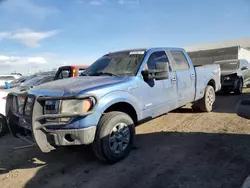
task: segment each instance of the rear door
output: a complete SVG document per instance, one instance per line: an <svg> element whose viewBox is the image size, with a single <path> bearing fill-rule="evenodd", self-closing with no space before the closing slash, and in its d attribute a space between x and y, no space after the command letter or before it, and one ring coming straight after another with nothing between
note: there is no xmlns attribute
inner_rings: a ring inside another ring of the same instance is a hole
<svg viewBox="0 0 250 188"><path fill-rule="evenodd" d="M183 106L184 105L193 101L195 96L195 71L193 67L193 66L190 65L186 57L182 51L175 50L171 50L169 53L171 54L171 61L173 68L173 69L176 73L177 88L178 106L179 107Z"/></svg>

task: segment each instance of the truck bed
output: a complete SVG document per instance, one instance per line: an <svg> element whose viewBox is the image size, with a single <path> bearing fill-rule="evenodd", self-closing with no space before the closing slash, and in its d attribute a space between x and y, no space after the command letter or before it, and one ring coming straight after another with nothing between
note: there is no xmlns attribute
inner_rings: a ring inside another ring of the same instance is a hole
<svg viewBox="0 0 250 188"><path fill-rule="evenodd" d="M215 82L215 92L219 91L221 87L221 83L220 78L221 80L220 70L220 66L215 64L211 65L197 65L193 68L195 68L196 76L196 92L195 101L200 99L202 98L204 94L204 90L207 84L210 80L214 80Z"/></svg>

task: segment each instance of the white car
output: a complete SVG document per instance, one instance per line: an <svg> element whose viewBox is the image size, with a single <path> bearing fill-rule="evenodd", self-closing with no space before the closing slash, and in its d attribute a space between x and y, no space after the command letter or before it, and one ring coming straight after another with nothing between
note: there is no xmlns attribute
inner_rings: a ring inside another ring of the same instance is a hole
<svg viewBox="0 0 250 188"><path fill-rule="evenodd" d="M10 82L18 78L18 76L14 75L0 75L0 89L5 89L6 87L5 82L11 83Z"/></svg>
<svg viewBox="0 0 250 188"><path fill-rule="evenodd" d="M4 135L7 132L8 128L7 129L6 114L5 110L6 104L6 100L8 93L10 93L12 91L16 90L16 88L11 88L13 89L1 89L0 92L0 137Z"/></svg>

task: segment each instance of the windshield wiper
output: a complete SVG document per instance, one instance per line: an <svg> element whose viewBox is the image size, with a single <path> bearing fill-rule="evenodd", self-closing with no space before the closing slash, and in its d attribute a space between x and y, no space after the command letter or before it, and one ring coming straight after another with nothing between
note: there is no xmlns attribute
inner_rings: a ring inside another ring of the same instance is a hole
<svg viewBox="0 0 250 188"><path fill-rule="evenodd" d="M113 73L107 72L101 72L103 71L95 73L98 75L107 75L114 76L118 76L118 75Z"/></svg>

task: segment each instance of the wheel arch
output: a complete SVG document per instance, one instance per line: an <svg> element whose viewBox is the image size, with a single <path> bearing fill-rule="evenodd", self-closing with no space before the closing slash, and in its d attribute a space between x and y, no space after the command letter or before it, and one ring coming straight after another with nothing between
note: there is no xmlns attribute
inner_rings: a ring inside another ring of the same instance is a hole
<svg viewBox="0 0 250 188"><path fill-rule="evenodd" d="M135 108L134 107L134 106L127 102L119 101L121 102L116 102L107 107L106 108L103 113L105 114L106 113L113 111L117 111L122 112L127 114L131 117L135 124L139 123L138 122L138 116Z"/></svg>
<svg viewBox="0 0 250 188"><path fill-rule="evenodd" d="M216 84L214 79L210 79L207 84L208 85L212 86L214 89L215 91L216 89Z"/></svg>

